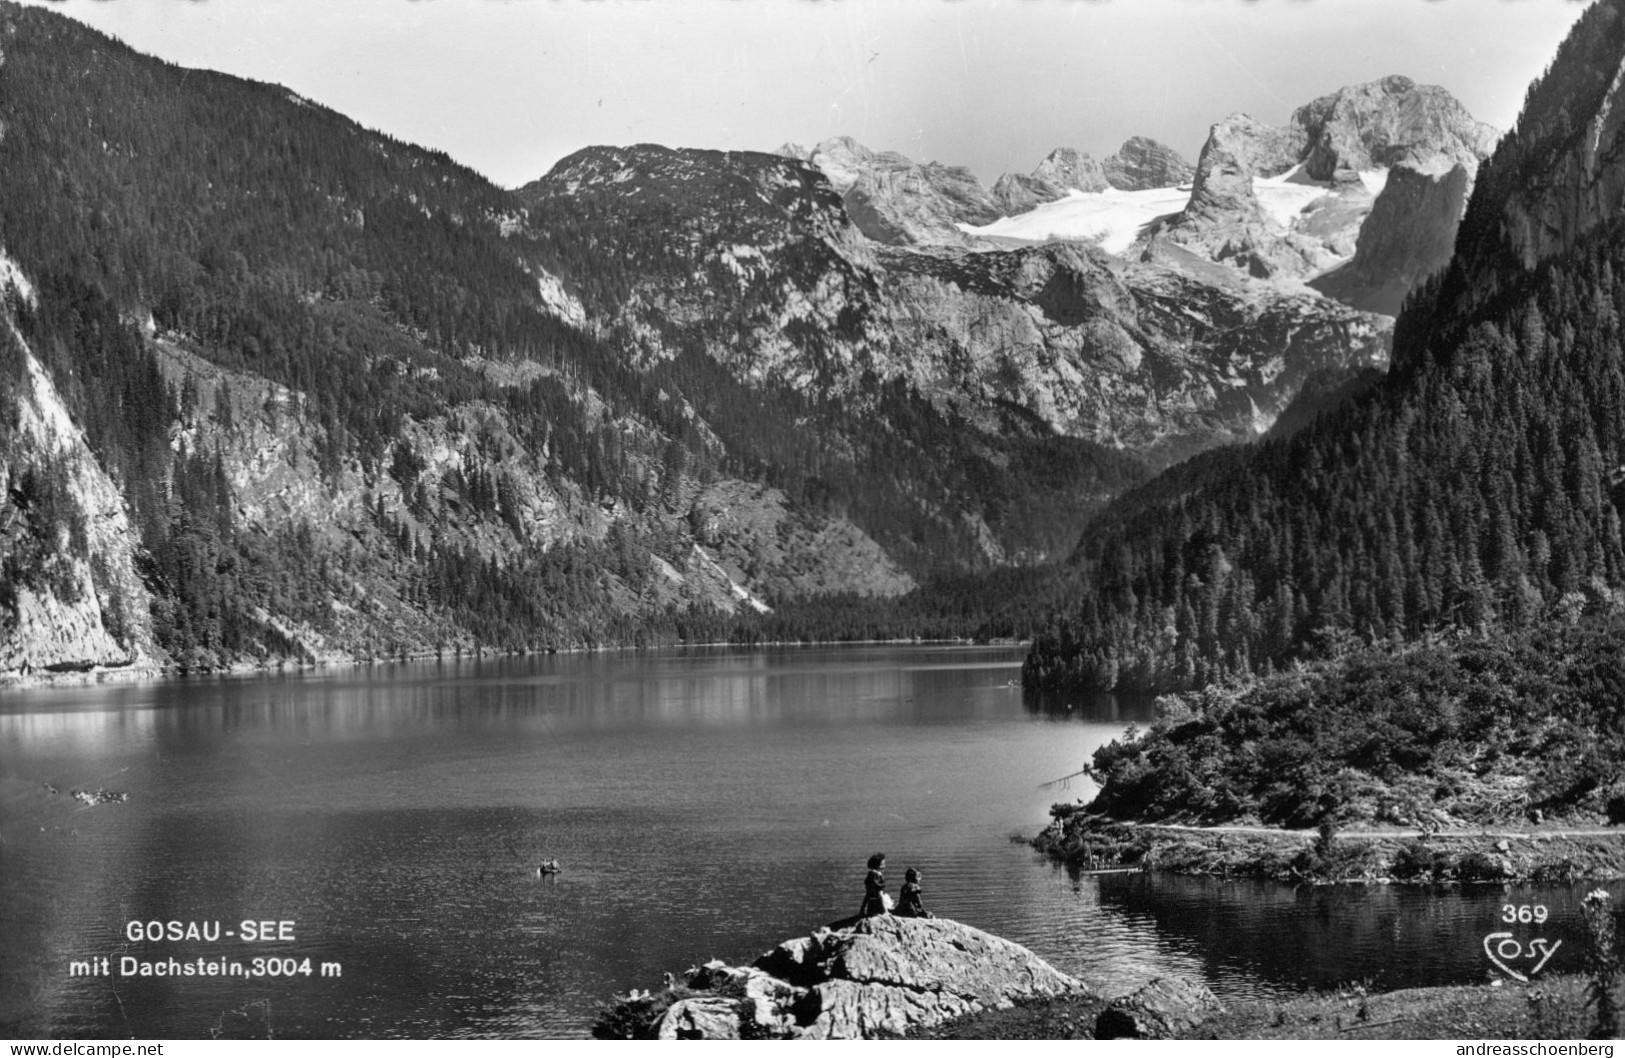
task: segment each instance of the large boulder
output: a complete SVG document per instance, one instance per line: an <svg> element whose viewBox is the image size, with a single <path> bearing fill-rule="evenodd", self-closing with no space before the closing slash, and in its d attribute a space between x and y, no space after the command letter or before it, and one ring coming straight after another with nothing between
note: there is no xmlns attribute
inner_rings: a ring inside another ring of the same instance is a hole
<svg viewBox="0 0 1625 1058"><path fill-rule="evenodd" d="M666 1009L655 1030L658 1039L693 1039L740 1040L741 1019L738 1004L734 999L723 996L706 996L679 1000Z"/></svg>
<svg viewBox="0 0 1625 1058"><path fill-rule="evenodd" d="M1088 995L1086 984L1054 968L1024 947L952 920L880 916L784 942L745 968L714 962L690 972L684 985L672 987L667 1004L636 996L605 1013L595 1031L602 1036L625 1032L660 1038L742 1039L747 1038L847 1039L899 1036L984 1010L1008 1007L1021 1000Z"/></svg>
<svg viewBox="0 0 1625 1058"><path fill-rule="evenodd" d="M1205 986L1177 978L1161 977L1152 980L1137 990L1115 1000L1097 1016L1095 1031L1096 1039L1140 1038L1145 1039L1169 1039L1178 1037L1224 1009Z"/></svg>

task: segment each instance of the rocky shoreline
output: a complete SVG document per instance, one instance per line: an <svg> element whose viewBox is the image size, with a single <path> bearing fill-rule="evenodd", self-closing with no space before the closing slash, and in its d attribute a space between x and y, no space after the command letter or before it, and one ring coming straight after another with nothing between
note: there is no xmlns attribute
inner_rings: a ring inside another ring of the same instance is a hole
<svg viewBox="0 0 1625 1058"><path fill-rule="evenodd" d="M663 988L618 996L600 1012L591 1032L599 1039L1266 1039L1579 1038L1594 1030L1587 979L1573 975L1555 976L1527 986L1484 985L1440 986L1376 993L1359 983L1285 1000L1241 1001L1227 1008L1198 982L1161 976L1124 995L1109 997L1049 965L1025 948L957 922L879 916L840 922L776 946L749 965L733 966L716 959L676 977L668 974Z"/></svg>
<svg viewBox="0 0 1625 1058"><path fill-rule="evenodd" d="M915 919L883 915L842 921L779 945L747 966L731 966L717 959L689 970L680 980L670 975L660 991L631 991L600 1012L592 1034L601 1039L871 1039L916 1036L978 1015L1028 1004L1075 1003L1079 1018L1087 1012L1092 1036L1163 1038L1190 1030L1223 1009L1203 985L1162 977L1126 996L1105 1000L1084 982L1060 971L1020 945L948 919Z"/></svg>
<svg viewBox="0 0 1625 1058"><path fill-rule="evenodd" d="M1076 871L1128 868L1191 875L1266 879L1289 884L1435 884L1524 881L1556 884L1625 878L1625 827L1537 826L1440 831L1285 830L1261 827L1203 827L1117 821L1079 811L1061 813L1031 844L1052 860Z"/></svg>

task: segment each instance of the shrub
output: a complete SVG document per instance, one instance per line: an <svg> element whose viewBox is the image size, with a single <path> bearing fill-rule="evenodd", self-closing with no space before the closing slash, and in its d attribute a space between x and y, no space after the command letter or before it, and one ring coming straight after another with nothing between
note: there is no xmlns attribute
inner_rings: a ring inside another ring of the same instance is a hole
<svg viewBox="0 0 1625 1058"><path fill-rule="evenodd" d="M1613 993L1621 964L1611 899L1607 890L1599 888L1588 894L1582 902L1587 930L1585 965L1589 980L1586 987L1586 1004L1594 1009L1595 1021L1589 1037L1595 1039L1612 1039L1619 1035L1618 1009Z"/></svg>
<svg viewBox="0 0 1625 1058"><path fill-rule="evenodd" d="M1506 877L1507 873L1502 863L1494 857L1481 851L1474 851L1466 854L1458 861L1455 872L1458 880L1469 882L1482 881L1499 881Z"/></svg>
<svg viewBox="0 0 1625 1058"><path fill-rule="evenodd" d="M1550 885L1570 885L1586 876L1586 870L1583 865L1569 858L1564 858L1559 861L1539 864L1531 874L1531 881L1537 884Z"/></svg>
<svg viewBox="0 0 1625 1058"><path fill-rule="evenodd" d="M1618 825L1625 824L1625 784L1616 784L1606 795L1604 803L1604 809L1610 825Z"/></svg>
<svg viewBox="0 0 1625 1058"><path fill-rule="evenodd" d="M1438 877L1442 865L1440 855L1425 842L1419 839L1414 839L1403 844L1395 854L1389 870L1394 878L1405 880L1433 879Z"/></svg>
<svg viewBox="0 0 1625 1058"><path fill-rule="evenodd" d="M619 998L599 1011L591 1028L591 1034L594 1039L616 1040L653 1039L653 1028L659 1017L676 999L668 993L658 996L634 991L625 999Z"/></svg>

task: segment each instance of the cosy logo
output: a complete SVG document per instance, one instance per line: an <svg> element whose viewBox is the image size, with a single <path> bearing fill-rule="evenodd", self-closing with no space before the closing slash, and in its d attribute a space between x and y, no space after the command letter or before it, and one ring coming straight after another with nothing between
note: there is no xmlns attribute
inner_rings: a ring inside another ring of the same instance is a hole
<svg viewBox="0 0 1625 1058"><path fill-rule="evenodd" d="M1484 950L1491 963L1510 977L1521 982L1527 982L1540 972L1561 945L1562 941L1549 941L1544 938L1536 938L1525 943L1517 940L1511 932L1495 932L1486 936L1483 941ZM1512 964L1527 960L1533 963L1525 972L1515 969Z"/></svg>

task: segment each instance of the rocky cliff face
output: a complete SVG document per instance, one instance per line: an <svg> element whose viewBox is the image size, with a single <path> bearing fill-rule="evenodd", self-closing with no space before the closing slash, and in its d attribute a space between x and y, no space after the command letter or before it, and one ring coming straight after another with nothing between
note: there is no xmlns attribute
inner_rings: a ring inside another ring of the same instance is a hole
<svg viewBox="0 0 1625 1058"><path fill-rule="evenodd" d="M684 987L658 995L636 994L602 1014L594 1034L603 1038L721 1039L765 1038L814 1040L892 1038L984 1010L1007 1007L1020 1000L1088 995L1086 984L1055 969L1024 947L947 919L905 919L887 915L786 942L745 968L713 962L690 973Z"/></svg>
<svg viewBox="0 0 1625 1058"><path fill-rule="evenodd" d="M152 670L166 658L153 641L148 594L134 566L138 546L119 487L101 470L46 372L18 332L8 310L0 313L0 396L6 420L0 424L0 677L51 671L84 671L109 668ZM14 263L0 253L0 282L9 281L25 301L34 298L26 277Z"/></svg>
<svg viewBox="0 0 1625 1058"><path fill-rule="evenodd" d="M1397 316L1406 295L1422 280L1443 268L1450 260L1472 180L1467 168L1459 164L1427 169L1405 162L1390 168L1386 184L1360 228L1353 259L1310 281L1310 286L1343 303L1368 311Z"/></svg>
<svg viewBox="0 0 1625 1058"><path fill-rule="evenodd" d="M1254 188L1255 178L1277 176L1292 168L1305 143L1300 129L1273 127L1238 112L1212 127L1198 159L1189 203L1181 213L1156 229L1151 239L1165 238L1217 262L1231 264L1254 277L1265 278L1284 270L1299 273L1312 265L1307 260L1313 249L1301 240L1293 240L1283 225L1266 213Z"/></svg>
<svg viewBox="0 0 1625 1058"><path fill-rule="evenodd" d="M1372 82L1346 87L1299 108L1293 115L1289 127L1300 132L1304 146L1298 154L1307 175L1314 179L1341 182L1355 180L1359 173L1407 162L1424 169L1459 165L1471 171L1492 152L1499 134L1493 127L1474 119L1459 102L1440 86L1420 85L1404 76L1391 76Z"/></svg>
<svg viewBox="0 0 1625 1058"><path fill-rule="evenodd" d="M1559 59L1550 74L1530 92L1530 102L1504 154L1496 153L1494 185L1485 197L1485 209L1498 207L1503 235L1512 253L1526 268L1575 244L1582 235L1618 216L1625 205L1625 57L1625 15L1617 5L1599 4L1588 14L1586 38L1571 37Z"/></svg>
<svg viewBox="0 0 1625 1058"><path fill-rule="evenodd" d="M1378 319L1315 297L1210 283L1164 267L1121 264L1075 244L1054 244L1017 251L969 255L955 259L896 254L886 257L889 329L913 356L899 363L924 390L987 409L1012 405L1024 408L1056 430L1133 451L1161 466L1213 445L1248 440L1269 427L1310 372L1330 367L1386 364L1387 327Z"/></svg>

